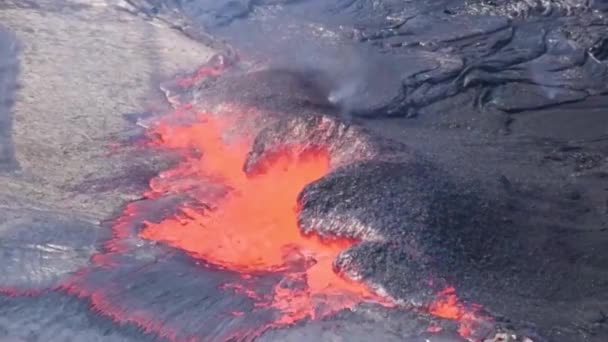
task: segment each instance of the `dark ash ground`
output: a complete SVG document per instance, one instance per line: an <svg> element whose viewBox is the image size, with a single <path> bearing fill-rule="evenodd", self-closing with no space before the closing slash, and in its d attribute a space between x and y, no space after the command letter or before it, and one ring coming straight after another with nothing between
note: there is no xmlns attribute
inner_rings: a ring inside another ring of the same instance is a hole
<svg viewBox="0 0 608 342"><path fill-rule="evenodd" d="M362 238L363 242L338 259L337 268L387 291L391 296L416 304L426 304L443 284L454 284L463 298L483 305L502 327L539 341L604 341L608 339L608 132L608 22L607 1L387 1L345 0L327 1L198 1L128 0L118 7L149 20L167 23L190 36L242 59L217 81L203 82L184 94L168 82L161 87L173 104L190 102L205 109L236 101L269 112L268 119L246 126L260 131L244 169L256 171L258 160L283 144L306 143L331 147L333 172L302 191L300 226L305 231ZM95 220L35 205L24 206L7 191L0 194L0 249L7 261L1 264L0 286L9 294L0 298L0 336L38 341L94 340L119 341L153 340L159 338L129 325L119 325L88 310L85 303L61 290L51 290L65 277L88 263L88 258L109 237ZM429 317L364 307L356 313L343 313L334 319L266 333L260 340L340 340L459 340L453 335L428 337L423 331ZM203 314L189 299L198 296L188 284L201 279L182 279L183 291L167 297L157 275L170 268L176 278L188 273L189 264L178 256L161 254L168 267L146 261L159 251L142 249L130 256L123 273L96 275L95 284L121 284L124 278L148 266L138 283L117 290L113 297L128 307L154 302L154 309L195 334L202 332L191 318ZM20 165L11 137L13 119L10 104L16 90L15 38L4 31L0 37L0 100L0 171L13 178ZM211 319L206 323L217 327L221 338L225 326ZM143 165L137 175L155 171ZM206 277L211 294L215 279ZM430 278L437 280L431 288L424 281ZM179 307L183 314L170 314Z"/></svg>

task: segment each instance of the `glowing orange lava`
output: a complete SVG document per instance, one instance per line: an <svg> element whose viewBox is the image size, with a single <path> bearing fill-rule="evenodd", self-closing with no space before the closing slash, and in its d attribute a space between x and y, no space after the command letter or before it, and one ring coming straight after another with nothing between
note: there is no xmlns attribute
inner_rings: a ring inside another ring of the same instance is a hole
<svg viewBox="0 0 608 342"><path fill-rule="evenodd" d="M476 312L479 308L476 306L471 309L467 308L462 304L453 287L446 288L438 294L438 298L429 306L429 313L430 313L438 317L459 321L459 326L458 333L464 337L470 337L473 331L475 325L481 318Z"/></svg>
<svg viewBox="0 0 608 342"><path fill-rule="evenodd" d="M282 314L274 321L278 325L289 324L304 318L318 318L354 306L364 300L371 300L389 305L387 301L374 294L367 286L344 279L333 271L333 262L339 253L356 242L347 240L322 241L318 236L302 236L297 224L297 196L305 186L326 174L329 169L329 155L323 149L296 156L289 147L266 161L263 174L247 175L242 170L250 144L248 139L224 139L221 132L229 132L230 122L208 118L183 127L165 123L159 124L155 131L161 146L184 151L184 161L174 169L163 174L151 183L152 192L161 193L172 191L176 179L199 179L203 182L210 179L225 184L231 191L209 211L191 207L182 207L179 214L156 224L148 223L139 235L143 238L163 242L220 267L245 274L264 272L279 272L284 279L277 285L269 299L255 294L255 289L246 289L240 285L230 287L258 301L256 305L273 307Z"/></svg>

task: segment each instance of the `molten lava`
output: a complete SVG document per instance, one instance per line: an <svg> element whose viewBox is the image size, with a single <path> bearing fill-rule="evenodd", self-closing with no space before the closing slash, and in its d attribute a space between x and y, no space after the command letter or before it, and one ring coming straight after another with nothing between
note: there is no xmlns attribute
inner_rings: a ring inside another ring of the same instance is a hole
<svg viewBox="0 0 608 342"><path fill-rule="evenodd" d="M428 312L438 317L458 321L459 325L458 333L462 336L466 338L470 337L477 323L484 318L480 317L477 313L479 306L475 306L470 309L464 306L456 294L456 290L452 287L448 287L441 291L438 295L437 299L429 305Z"/></svg>
<svg viewBox="0 0 608 342"><path fill-rule="evenodd" d="M297 224L297 196L305 186L326 174L329 168L329 157L327 151L319 150L297 155L292 152L298 148L288 147L265 162L264 173L247 175L242 170L249 148L248 139L226 138L221 134L229 131L230 123L207 117L187 126L178 126L165 123L159 124L155 131L161 146L184 151L184 161L174 169L162 174L152 182L152 196L172 191L183 186L178 180L199 178L202 183L211 180L224 184L229 191L218 203L204 203L204 198L197 199L202 205L181 208L178 215L157 223L148 223L139 235L143 238L162 242L185 251L195 258L201 259L218 267L247 275L272 272L281 274L282 278L270 295L258 294L256 288L248 288L246 283L226 286L255 300L257 306L269 306L280 312L274 325L289 324L305 318L319 318L346 308L351 308L362 301L371 300L389 305L387 301L376 295L365 285L344 279L333 271L333 262L339 253L356 242L347 240L322 241L318 236L302 236Z"/></svg>

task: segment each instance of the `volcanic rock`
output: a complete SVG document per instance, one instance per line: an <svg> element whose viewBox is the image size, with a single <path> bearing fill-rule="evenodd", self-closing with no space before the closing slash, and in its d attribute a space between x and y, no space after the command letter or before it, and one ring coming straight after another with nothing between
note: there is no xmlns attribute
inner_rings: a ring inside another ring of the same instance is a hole
<svg viewBox="0 0 608 342"><path fill-rule="evenodd" d="M244 171L251 173L264 166L259 164L264 160L288 146L296 147L302 150L324 148L330 152L332 167L348 164L358 160L404 160L417 158L414 152L405 145L377 136L373 136L363 127L346 123L335 116L312 113L308 115L282 117L275 122L267 125L257 134L244 166Z"/></svg>
<svg viewBox="0 0 608 342"><path fill-rule="evenodd" d="M17 87L17 75L18 71L17 50L17 41L13 34L0 26L0 172L14 170L19 167L14 155L14 148L11 135L12 125L12 114L11 109L14 98L14 92Z"/></svg>
<svg viewBox="0 0 608 342"><path fill-rule="evenodd" d="M219 78L212 86L204 85L192 89L194 103L202 108L213 108L220 104L227 103L237 103L241 106L253 106L257 109L267 111L271 113L279 113L297 115L298 111L302 112L308 110L321 109L325 111L331 110L332 106L327 99L327 88L321 75L312 72L276 69L265 69L244 73L229 73L224 77ZM238 99L234 98L233 94L239 94Z"/></svg>
<svg viewBox="0 0 608 342"><path fill-rule="evenodd" d="M74 272L87 265L92 255L98 250L100 242L104 240L103 233L98 230L93 223L80 220L73 216L55 214L51 211L29 210L10 210L0 207L0 233L1 239L0 250L3 256L3 261L0 265L0 291L8 288L10 292L21 292L35 291L55 286Z"/></svg>
<svg viewBox="0 0 608 342"><path fill-rule="evenodd" d="M306 233L314 232L323 235L335 235L360 239L365 242L351 250L345 251L336 264L348 273L356 274L355 278L369 279L373 283L381 283L391 294L400 298L413 298L405 284L417 282L412 288L420 289L440 287L442 278L455 278L456 274L491 261L493 255L502 253L507 247L501 235L508 234L508 230L499 232L486 230L491 210L489 206L470 189L454 185L447 175L427 164L418 162L389 162L367 161L354 163L336 170L326 177L308 186L300 196L300 227ZM433 287L422 285L430 279L437 279ZM402 279L399 284L390 285L397 279ZM420 278L420 274L430 274L434 275ZM375 242L369 246L365 241Z"/></svg>
<svg viewBox="0 0 608 342"><path fill-rule="evenodd" d="M591 94L605 93L608 78L601 48L608 23L600 12L591 10L603 8L603 1L501 1L497 2L444 0L439 2L347 1L248 2L244 5L222 1L209 6L199 1L195 12L189 2L171 7L166 2L158 0L159 16L175 10L188 22L194 23L216 37L224 39L240 51L272 65L288 65L294 70L312 66L324 74L332 86L329 99L346 112L362 116L412 116L428 105L457 96L472 88L489 103L500 102L500 92L486 92L502 85L517 87L533 85L539 89L516 106L505 104L498 107L507 111L518 111L555 105L567 101L579 101ZM600 58L588 58L588 51L592 52ZM563 96L566 100L555 100Z"/></svg>

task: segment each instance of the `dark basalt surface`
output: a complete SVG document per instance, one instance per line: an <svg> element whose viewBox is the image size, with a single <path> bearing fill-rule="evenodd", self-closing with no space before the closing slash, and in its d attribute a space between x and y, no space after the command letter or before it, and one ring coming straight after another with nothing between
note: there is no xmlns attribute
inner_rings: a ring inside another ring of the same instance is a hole
<svg viewBox="0 0 608 342"><path fill-rule="evenodd" d="M54 293L44 293L35 297L0 297L0 333L4 341L16 342L31 341L104 341L128 342L145 340L156 341L163 341L143 333L135 326L125 324L118 329L116 323L105 317L100 316L90 311L87 303L71 296L56 292Z"/></svg>
<svg viewBox="0 0 608 342"><path fill-rule="evenodd" d="M110 237L109 232L99 229L95 224L70 215L60 214L51 211L5 208L0 205L0 252L4 261L0 264L0 289L26 293L54 287L69 277L75 272L89 264L89 260L99 247L101 242Z"/></svg>
<svg viewBox="0 0 608 342"><path fill-rule="evenodd" d="M187 32L205 32L230 44L245 56L298 70L311 68L324 73L332 85L326 98L341 105L343 111L364 116L410 116L420 114L430 104L459 96L470 89L474 90L480 108L493 107L506 112L516 112L583 100L588 96L606 93L608 81L605 40L608 24L604 1L449 1L319 1L212 1L143 1L130 1L135 8L168 21Z"/></svg>
<svg viewBox="0 0 608 342"><path fill-rule="evenodd" d="M327 148L332 156L330 162L334 167L347 164L359 160L373 159L379 161L390 161L417 160L421 163L423 162L415 152L405 145L395 141L378 136L372 136L368 130L361 126L349 124L337 118L312 109L305 110L303 115L292 115L293 111L285 108L282 113L286 113L263 127L256 136L243 169L250 174L264 166L259 163L272 154L277 152L286 145L299 146L303 149Z"/></svg>

